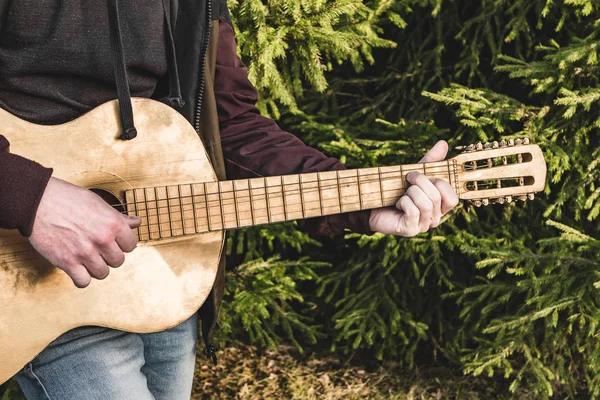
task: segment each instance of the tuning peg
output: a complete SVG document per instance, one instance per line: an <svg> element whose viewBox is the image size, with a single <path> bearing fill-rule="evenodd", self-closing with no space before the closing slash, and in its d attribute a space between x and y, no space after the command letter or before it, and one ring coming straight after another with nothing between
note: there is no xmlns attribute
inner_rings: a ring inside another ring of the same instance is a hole
<svg viewBox="0 0 600 400"><path fill-rule="evenodd" d="M530 200L534 200L535 196L535 194L533 193L529 193L528 195L527 193L527 198Z"/></svg>
<svg viewBox="0 0 600 400"><path fill-rule="evenodd" d="M479 151L483 150L483 146L482 142L477 142L475 145L476 150Z"/></svg>
<svg viewBox="0 0 600 400"><path fill-rule="evenodd" d="M506 140L502 140L501 142L500 140L499 146L502 147L507 147L508 143Z"/></svg>
<svg viewBox="0 0 600 400"><path fill-rule="evenodd" d="M484 148L487 149L485 150L492 149L493 146L491 142L488 142L484 144Z"/></svg>
<svg viewBox="0 0 600 400"><path fill-rule="evenodd" d="M471 200L471 204L477 207L481 207L482 205L482 201L478 200Z"/></svg>
<svg viewBox="0 0 600 400"><path fill-rule="evenodd" d="M467 146L467 151L474 151L475 149L475 145L473 144L471 144Z"/></svg>
<svg viewBox="0 0 600 400"><path fill-rule="evenodd" d="M515 145L521 145L522 143L522 139L519 138L515 140Z"/></svg>
<svg viewBox="0 0 600 400"><path fill-rule="evenodd" d="M522 140L523 145L529 145L530 143L530 142L529 138L523 138L523 142Z"/></svg>
<svg viewBox="0 0 600 400"><path fill-rule="evenodd" d="M499 143L496 141L495 140L492 144L492 147L495 149L499 148Z"/></svg>
<svg viewBox="0 0 600 400"><path fill-rule="evenodd" d="M513 139L509 139L508 144L509 147L511 147L515 145L515 141Z"/></svg>
<svg viewBox="0 0 600 400"><path fill-rule="evenodd" d="M501 197L500 198L494 199L493 202L495 204L504 204L505 202L505 198Z"/></svg>
<svg viewBox="0 0 600 400"><path fill-rule="evenodd" d="M513 197L509 195L510 196L506 196L506 199L505 197L507 203L511 203L513 201Z"/></svg>
<svg viewBox="0 0 600 400"><path fill-rule="evenodd" d="M490 204L489 199L482 199L481 203L482 203L483 206L488 206Z"/></svg>
<svg viewBox="0 0 600 400"><path fill-rule="evenodd" d="M527 195L521 195L519 196L515 196L516 199L520 201L526 201L527 199Z"/></svg>

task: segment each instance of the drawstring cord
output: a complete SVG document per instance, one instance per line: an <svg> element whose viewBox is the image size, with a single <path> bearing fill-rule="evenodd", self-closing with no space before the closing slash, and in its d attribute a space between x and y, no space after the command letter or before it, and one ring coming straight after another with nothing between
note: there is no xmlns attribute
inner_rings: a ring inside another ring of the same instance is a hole
<svg viewBox="0 0 600 400"><path fill-rule="evenodd" d="M108 0L108 9L109 27L111 50L117 87L118 98L122 131L121 139L126 140L131 140L137 136L137 129L135 128L131 101L131 97L126 70L125 60L122 39L118 9L118 0Z"/></svg>
<svg viewBox="0 0 600 400"><path fill-rule="evenodd" d="M131 99L131 95L127 75L118 7L118 0L107 0L108 4L108 11L110 42L114 68L122 130L122 134L120 138L123 140L131 140L137 136L137 130L135 127ZM182 97L176 58L175 43L168 13L167 4L168 0L162 0L166 29L165 29L167 57L169 80L169 96L168 101L171 106L183 107L185 104Z"/></svg>
<svg viewBox="0 0 600 400"><path fill-rule="evenodd" d="M182 108L185 104L181 92L181 88L177 63L174 37L168 12L168 0L163 0L163 6L166 26L165 33L167 45L167 56L169 79L169 96L168 100L170 105L173 107L177 106Z"/></svg>

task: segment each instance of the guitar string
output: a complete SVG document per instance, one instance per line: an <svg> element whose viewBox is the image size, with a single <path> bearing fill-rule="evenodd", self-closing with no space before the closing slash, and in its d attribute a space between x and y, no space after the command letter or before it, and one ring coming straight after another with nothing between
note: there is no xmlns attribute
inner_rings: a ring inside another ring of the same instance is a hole
<svg viewBox="0 0 600 400"><path fill-rule="evenodd" d="M192 223L189 227L185 220L171 220L167 222L161 222L143 225L137 229L145 229L150 231L148 232L144 232L140 231L138 235L140 241L160 239L160 230L154 230L150 228L162 225L171 225L181 223L181 227L174 229L169 228L171 235L169 236L165 236L165 238L187 236L200 233L204 233L218 231L226 229L231 229L244 227L244 225L240 225L236 220L236 226L227 227L228 220L225 222L225 226L221 225L216 229L209 229L208 222L201 224L203 228L207 228L207 231L196 231L196 224ZM263 217L261 218L268 218L269 222L257 223L253 220L251 224L246 226L261 225L268 223L284 222L288 215L284 213L278 213L276 214L270 213L271 218ZM33 249L3 254L1 255L6 256L6 255L15 257L19 255L25 255L29 253L38 253ZM41 257L34 257L32 258L16 258L12 260L4 260L4 262L10 262L14 263L38 259ZM0 246L0 248L24 244L28 244L28 240L18 235L15 235L25 240L8 245ZM282 215L285 220L273 221L270 220ZM313 207L315 208L305 209L308 211L321 209L318 207ZM211 215L210 218L219 218L219 215ZM301 219L305 217L298 217L289 219ZM186 233L187 229L195 231ZM172 211L179 214L180 210L179 210ZM351 204L359 204L358 202L350 203ZM307 218L318 216L318 215L306 217ZM279 208L283 206L275 206ZM159 238L155 236L159 234Z"/></svg>
<svg viewBox="0 0 600 400"><path fill-rule="evenodd" d="M142 220L158 219L162 216L168 216L181 213L181 205L171 207L167 206L159 207L165 209L172 209L168 212L155 214L148 214L141 216ZM13 235L0 236L0 239L17 238L24 239L24 240L11 243L4 243L0 248L26 243L28 243L28 240L19 234L11 234ZM160 225L167 225L170 223L178 223L184 221L180 219L169 219L168 221L143 224L138 228L135 229L156 227ZM206 202L204 201L199 203L204 207L200 208L195 208L197 213L203 214L203 211L206 211L211 208L219 208L220 204L205 206ZM259 207L253 207L253 211L260 211L283 207L283 205L275 205L277 206ZM219 218L223 215L225 217L234 215L236 212L227 212L223 214L219 213L210 215L210 219ZM253 202L262 201L266 204L267 196L261 195L252 196ZM317 200L308 201L293 203L286 203L287 207L297 206L303 203L313 203ZM188 203L183 205L192 206L188 208L184 207L182 211L193 212L195 203ZM359 202L352 202L341 204L341 207L350 207L361 203ZM231 206L235 207L237 205L233 203L233 199L224 199L227 200L232 200L232 201L222 205L226 207ZM283 213L268 213L272 218L284 215ZM401 192L405 190L402 188L388 190L385 192ZM384 202L391 199L396 199L397 195L384 197ZM320 210L320 206L318 207L310 208L306 208L305 211ZM151 208L148 210L137 210L140 211L153 211L159 209L157 208ZM380 192L367 192L362 195L376 194ZM339 201L336 205L327 207L325 208L340 207ZM206 216L198 217L195 220L202 219L207 220ZM310 218L312 217L301 217L293 219L299 219ZM216 202L219 200L211 200L208 202ZM158 233L158 231L154 231L151 233ZM250 195L245 198L250 199ZM289 215L290 211L286 214ZM260 218L266 218L264 217L257 217ZM206 224L204 227L208 227Z"/></svg>
<svg viewBox="0 0 600 400"><path fill-rule="evenodd" d="M268 188L284 188L287 186L293 186L311 184L317 185L319 181L322 183L327 182L334 182L321 187L322 190L336 188L340 184L348 184L352 185L373 183L381 181L398 180L405 179L405 175L409 172L422 171L423 167L407 170L382 172L381 175L388 174L397 174L379 179L379 173L371 173L362 175L342 176L330 178L320 180L318 179L311 181L300 181L291 183L277 184L269 186L251 187L250 181L256 179L263 182L265 178L270 179L275 177L269 177L253 178L238 180L203 182L204 183L189 183L178 185L169 185L156 187L160 190L168 189L164 192L166 196L169 188L175 189L179 186L193 186L216 185L220 189L225 184L231 184L233 190L218 190L214 192L206 193L198 193L177 197L184 199L196 196L227 194L235 192L246 191L250 189L257 190ZM441 166L428 167L431 168L443 168L446 170L431 173L426 175L433 177L444 176L448 176L447 165ZM248 182L248 187L236 190L233 182ZM111 204L112 207L141 204L145 204L145 200L123 204ZM136 190L143 193L145 190L154 191L155 187L130 189L130 191ZM340 182L344 180L350 179L354 180L351 182ZM299 175L284 175L283 177L289 176L291 177ZM323 171L327 173L335 172L337 171ZM168 199L165 198L157 200L164 201ZM349 171L347 170L341 170L339 172ZM177 198L171 198L168 200L174 200ZM279 178L282 176L278 176L274 178ZM314 188L306 188L308 190ZM151 202L157 199L152 199Z"/></svg>
<svg viewBox="0 0 600 400"><path fill-rule="evenodd" d="M354 176L339 177L323 179L317 179L313 181L300 181L296 182L255 187L251 187L250 180L254 179L258 179L262 182L264 178L251 178L247 180L233 181L216 181L200 183L189 183L177 185L169 185L157 187L153 187L130 189L130 191L137 191L145 196L145 191L150 189L150 195L157 189L164 191L165 198L153 198L125 203L110 204L111 207L120 207L135 206L139 204L143 205L148 202L177 200L203 196L220 195L243 192L250 190L273 189L279 188L283 190L288 186L298 186L308 184L312 184L317 185L321 182L321 191L337 188L341 184L355 185L375 183L390 180L400 180L404 179L407 172L418 171L415 168L414 170L389 172L382 172L381 177L385 174L400 174L398 175L379 178L380 174L376 173ZM217 191L205 193L198 193L182 196L168 197L168 192L169 188L175 189L179 187L191 186L191 187L197 185L217 185ZM477 185L480 187L491 188L497 188L495 185L498 180L509 181L514 180L518 178L484 179L495 182L493 183ZM450 174L445 171L438 171L426 175L431 177L446 176ZM244 182L248 182L248 187L239 189L235 189L235 182ZM224 183L232 185L232 190L220 190ZM354 179L350 182L338 183L340 180ZM295 190L286 191L287 194L295 194ZM323 185L326 181L335 181L334 183ZM306 191L313 191L317 188L307 188ZM378 176L375 178L366 178L370 176ZM299 187L298 191L302 192L304 190Z"/></svg>
<svg viewBox="0 0 600 400"><path fill-rule="evenodd" d="M138 211L157 211L152 217L157 217L175 212L180 212L180 205L199 205L201 210L212 207L218 207L219 205L211 205L210 202L219 202L219 200L210 200L206 198L203 200L186 203L180 201L194 197L198 198L214 196L218 196L219 192L211 193L160 199L146 199L142 201L123 204L118 205L122 207L138 204L145 205ZM279 198L284 199L292 196L310 194L317 192L320 188L308 188L305 190L290 190L284 193L280 192L282 191L266 193L265 187L251 189L253 192L262 189L262 193L250 195L250 189L238 189L234 192L244 192L249 195L245 195L236 196L236 198L246 201L260 201L266 199L267 197L276 199ZM378 190L371 192L365 192L362 197L375 194L404 190L404 188L386 189L382 192ZM479 190L485 190L482 188L497 188L497 184L498 178L492 183L479 185ZM257 208L253 207L254 212L268 209L274 207L269 204L268 207ZM6 238L21 236L18 233L2 237ZM302 203L286 203L286 207L300 204ZM359 183L372 183L376 181L372 180L370 181L362 181ZM332 188L321 185L320 190ZM148 209L147 206L153 203L157 205ZM234 202L222 204L237 206ZM221 198L223 193L231 193L234 191L222 191ZM168 205L161 206L157 204L166 202ZM299 187L299 184L286 184L282 186L294 185ZM174 201L180 203L176 205L169 204ZM167 209L166 214L158 211ZM122 214L128 214L128 211L121 211ZM498 179L503 180L514 181L514 179ZM167 212L172 208L177 210L175 211ZM231 199L221 199L221 201L233 200ZM302 197L301 202L307 202ZM358 194L354 194L350 196L358 196ZM386 180L391 178L381 179ZM269 186L272 188L276 186ZM310 200L312 202L317 200Z"/></svg>
<svg viewBox="0 0 600 400"><path fill-rule="evenodd" d="M174 213L179 213L183 211L193 211L196 205L201 207L195 209L201 213L204 210L221 206L231 206L238 208L240 201L234 202L233 199L211 200L204 199L204 201L188 203L181 203L174 205L167 204L171 201L179 201L179 198L172 198L168 199L152 199L142 202L137 202L146 205L149 203L156 203L157 207L146 208L138 210L138 212L146 211L146 215L140 216L147 219L154 218L160 219L161 216L169 216ZM305 191L297 190L286 192L284 197L278 192L265 194L264 190L259 194L237 197L237 199L252 202L263 201L267 207L252 207L253 211L259 211L272 209L278 207L283 207L283 205L275 205L267 204L267 198L279 199L283 199L287 207L298 205L305 203L317 202L317 200L306 201L302 198L300 202L296 203L291 203L285 202L285 197L296 195L300 195L311 194L318 191L318 188L309 188ZM405 188L395 188L386 190L382 192L377 190L372 192L366 192L362 194L361 198L369 195L378 194L385 194L387 192L401 192L385 200L384 198L384 203L388 200L397 198ZM168 222L157 222L143 225L144 228L170 223ZM211 218L217 218L221 216L229 216L235 213L233 212L222 213L215 215L210 215ZM0 236L1 238L23 237L17 233L12 235ZM214 195L218 195L218 193L208 193L210 194L193 195L199 197ZM343 206L352 206L361 202L353 202L340 205ZM167 202L166 206L158 206L160 202ZM280 214L269 213L269 216L275 217ZM171 222L176 223L182 221L170 219ZM149 211L156 211L156 214L150 214ZM166 208L167 212L163 213L158 210L165 210ZM237 191L249 191L249 189L243 189ZM494 182L490 187L496 187ZM359 196L357 193L349 196ZM219 202L217 205L211 205L215 202ZM340 206L339 201L338 204L330 207ZM186 205L192 206L186 210ZM264 187L252 189L266 189ZM126 214L128 212L124 211L120 213ZM321 207L314 207L315 210ZM12 245L18 242L7 244ZM369 207L376 208L381 206ZM486 185L479 185L481 187ZM181 205L184 206L182 210ZM226 201L231 200L231 202Z"/></svg>
<svg viewBox="0 0 600 400"><path fill-rule="evenodd" d="M232 180L232 190L226 191L221 191L222 184L218 182L208 182L201 185L212 184L216 184L218 191L213 193L207 192L200 194L192 194L189 196L178 196L174 198L169 198L168 187L165 186L165 192L166 198L162 199L145 199L142 201L124 204L118 204L118 206L125 207L139 204L143 204L147 207L149 202L154 202L157 207L138 211L146 211L146 215L142 216L146 218L149 223L138 228L138 236L142 241L146 234L141 232L142 227L148 229L148 240L151 240L153 235L157 233L152 230L152 226L160 226L164 224L169 224L169 228L172 236L180 236L173 232L172 225L174 224L181 223L181 229L183 236L187 227L183 218L184 211L194 211L196 203L193 201L193 197L200 197L204 196L204 205L200 210L204 208L207 213L206 221L210 226L210 218L221 217L222 220L220 229L228 229L225 216L232 213L221 213L217 216L211 215L209 209L216 206L211 206L210 202L214 202L218 200L207 200L210 195L218 195L220 199L223 194L234 193L234 200L230 204L221 201L217 207L232 206L235 208L235 213L238 213L238 203L235 199L235 192L247 192L248 196L239 197L244 200L249 199L251 203L254 201L265 201L266 207L259 209L255 209L256 211L272 209L278 207L292 206L298 204L303 204L304 200L302 196L306 193L319 192L332 188L339 188L340 180L346 180L351 179L351 182L345 182L345 184L358 185L371 183L376 182L380 183L386 180L403 180L408 172L415 171L423 169L424 173L429 176L436 175L448 176L451 181L451 172L435 172L428 174L425 170L435 168L443 168L445 163L447 168L451 167L448 161L447 162L432 166L423 165L415 165L411 168L407 167L404 171L402 166L398 166L400 171L386 171L382 172L381 168L377 168L377 172L361 175L357 170L357 175L340 177L338 173L335 178L319 179L318 175L316 181L302 181L300 175L297 182L280 184L271 186L265 181L265 185L260 187L252 187L248 179L248 188L239 189L235 189L235 185ZM276 199L279 193L268 192L269 188L280 188L283 205L270 206L269 199L270 195ZM296 195L297 193L301 196L300 203L287 203L284 197ZM464 164L465 169L471 171L478 169L489 169L489 165L475 166L471 164ZM479 189L486 186L497 188L498 179L487 179L490 181L494 181L494 183L479 185ZM317 184L319 188L307 188L304 192L302 186L307 183ZM182 214L182 219L178 220L170 219L173 212ZM280 214L269 213L266 217L268 221L277 218ZM362 195L359 193L351 196L359 195L359 202L347 204L349 206L355 204L360 204L359 210L362 206ZM169 222L160 222L160 215L169 215ZM299 188L294 190L283 192L286 186L292 185ZM382 197L385 191L366 192L365 195L378 193ZM255 195L251 194L251 191L261 190L265 193ZM336 181L335 184L326 186L322 184L328 181ZM170 201L179 201L179 205L174 205L172 211ZM404 191L404 187L386 190L389 191ZM186 198L192 198L192 203L185 203L181 202ZM345 206L338 201L338 206L341 212ZM282 213L284 220L293 218L288 218L287 213ZM162 214L159 210L166 207L167 212ZM159 221L155 223L150 223L150 220L155 218ZM8 244L0 247L0 249L18 243ZM167 206L158 206L162 202L167 202ZM171 187L180 189L183 185L171 186ZM149 211L156 210L156 214L150 215ZM323 207L320 201L319 207L313 208L316 210ZM184 206L188 204L192 207L188 210ZM378 175L374 180L367 177ZM4 238L8 238L21 235L4 236ZM237 220L236 222L237 228L241 225ZM305 218L305 211L303 211L302 218ZM382 177L383 174L393 176ZM456 167L452 166L455 172L456 174ZM196 218L194 224L198 223ZM517 178L503 180L513 180ZM395 198L400 194L395 194ZM144 189L135 189L139 191ZM254 225L254 219L252 225ZM160 227L159 232L160 237Z"/></svg>

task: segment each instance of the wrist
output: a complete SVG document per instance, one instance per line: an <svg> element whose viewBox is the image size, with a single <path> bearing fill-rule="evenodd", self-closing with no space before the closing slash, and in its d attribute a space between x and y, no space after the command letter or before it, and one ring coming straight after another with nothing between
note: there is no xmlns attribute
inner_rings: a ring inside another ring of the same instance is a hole
<svg viewBox="0 0 600 400"><path fill-rule="evenodd" d="M0 157L0 200L0 227L6 229L18 229L23 236L30 236L39 204L52 173L52 169L46 168L35 162L13 154L7 153Z"/></svg>

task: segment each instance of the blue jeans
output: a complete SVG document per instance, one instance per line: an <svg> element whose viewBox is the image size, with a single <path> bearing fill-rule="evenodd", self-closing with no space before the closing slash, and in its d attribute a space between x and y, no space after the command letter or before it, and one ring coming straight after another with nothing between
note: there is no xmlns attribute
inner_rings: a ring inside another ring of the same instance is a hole
<svg viewBox="0 0 600 400"><path fill-rule="evenodd" d="M148 400L152 399L179 400L190 400L194 370L196 341L198 336L198 319L196 314L178 326L163 332L148 334L136 334L98 327L81 327L65 333L52 343L15 377L28 400L59 400L96 400Z"/></svg>

